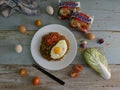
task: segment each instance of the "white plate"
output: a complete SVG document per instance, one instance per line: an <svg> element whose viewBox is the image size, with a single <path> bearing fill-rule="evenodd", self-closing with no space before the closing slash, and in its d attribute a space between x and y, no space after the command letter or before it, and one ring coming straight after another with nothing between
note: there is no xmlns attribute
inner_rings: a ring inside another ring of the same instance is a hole
<svg viewBox="0 0 120 90"><path fill-rule="evenodd" d="M33 37L32 41L31 42L31 52L33 57L37 64L38 64L44 68L46 69L53 70L58 70L62 69L66 67L70 64L71 64L74 59L76 55L77 49L77 43L75 38L71 31L67 28L61 25L55 24L50 24L52 25L48 25L41 28L37 31ZM68 52L61 61L48 61L42 57L39 51L40 44L41 42L42 36L49 33L50 32L57 32L63 35L68 39L70 44L70 48Z"/></svg>

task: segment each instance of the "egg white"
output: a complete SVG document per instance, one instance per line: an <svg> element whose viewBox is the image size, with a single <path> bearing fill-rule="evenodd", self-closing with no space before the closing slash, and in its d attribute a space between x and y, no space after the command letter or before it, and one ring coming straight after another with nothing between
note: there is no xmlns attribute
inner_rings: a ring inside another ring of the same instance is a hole
<svg viewBox="0 0 120 90"><path fill-rule="evenodd" d="M62 15L66 16L68 15L63 13L64 9L61 9L60 12ZM70 14L70 12L71 11L67 10L68 14Z"/></svg>
<svg viewBox="0 0 120 90"><path fill-rule="evenodd" d="M54 59L58 59L64 56L67 50L67 44L65 40L60 40L56 45L52 47L50 54L51 58ZM55 47L59 47L61 50L62 51L58 54L57 55L54 51Z"/></svg>

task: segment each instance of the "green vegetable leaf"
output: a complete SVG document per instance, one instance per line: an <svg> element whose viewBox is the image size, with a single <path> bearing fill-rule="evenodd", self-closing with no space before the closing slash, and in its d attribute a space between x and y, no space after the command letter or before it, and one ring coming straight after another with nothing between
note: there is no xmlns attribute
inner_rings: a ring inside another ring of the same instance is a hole
<svg viewBox="0 0 120 90"><path fill-rule="evenodd" d="M107 58L106 60L105 56L102 55L97 49L93 48L89 48L87 49L83 52L83 56L86 61L90 66L92 68L105 79L110 79L111 75L111 71L108 65Z"/></svg>

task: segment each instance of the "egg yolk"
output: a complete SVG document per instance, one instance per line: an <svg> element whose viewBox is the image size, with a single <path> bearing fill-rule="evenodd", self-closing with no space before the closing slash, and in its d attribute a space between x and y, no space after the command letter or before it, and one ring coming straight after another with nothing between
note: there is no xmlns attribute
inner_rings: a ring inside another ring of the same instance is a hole
<svg viewBox="0 0 120 90"><path fill-rule="evenodd" d="M55 47L54 50L55 55L56 54L60 54L61 50L61 48L59 47Z"/></svg>
<svg viewBox="0 0 120 90"><path fill-rule="evenodd" d="M67 15L68 13L68 9L64 8L61 10L63 10L62 14L63 12L63 15Z"/></svg>
<svg viewBox="0 0 120 90"><path fill-rule="evenodd" d="M74 20L72 24L74 25L72 26L77 26L78 25L78 21L76 20Z"/></svg>
<svg viewBox="0 0 120 90"><path fill-rule="evenodd" d="M63 12L64 15L67 15L68 13L67 9L66 11L65 9Z"/></svg>

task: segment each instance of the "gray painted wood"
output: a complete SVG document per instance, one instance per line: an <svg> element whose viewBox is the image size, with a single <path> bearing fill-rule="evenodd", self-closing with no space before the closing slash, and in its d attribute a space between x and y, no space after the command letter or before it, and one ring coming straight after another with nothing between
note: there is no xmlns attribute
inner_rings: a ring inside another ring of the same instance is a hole
<svg viewBox="0 0 120 90"><path fill-rule="evenodd" d="M81 10L95 17L95 20L90 30L88 31L94 33L96 36L95 40L91 41L86 39L84 35L80 32L70 28L67 23L70 21L65 20L61 20L57 19L57 1L59 0L39 0L40 2L41 15L39 16L27 16L16 13L16 14L8 18L4 18L0 15L0 90L119 90L120 88L120 64L120 55L119 57L120 48L119 46L120 42L119 37L120 39L120 24L119 26L120 21L118 17L120 17L120 4L119 6L120 1L118 0L89 0L91 1L85 0L79 0L77 1L81 1ZM57 71L48 71L51 73L55 75L66 82L67 83L63 86L60 85L42 73L31 66L34 62L34 60L32 57L30 50L31 39L38 29L49 24L60 24L70 29L70 30L74 35L77 41L78 47L77 55L76 56L73 62L73 63L67 67L61 70ZM112 76L110 80L105 80L95 73L92 69L87 66L86 66L85 62L82 58L81 54L83 50L80 46L80 41L84 39L88 41L87 47L94 47L98 49L103 54L107 57L109 63L112 70ZM73 64L82 64L84 70L80 73L78 78L72 78L70 77L70 73L73 67ZM51 5L55 8L55 12L53 16L48 15L45 10L45 9L47 5ZM31 82L34 76L37 76L41 78L41 85L37 86L33 86ZM28 30L26 34L23 34L19 33L17 28L19 25L23 25L27 26ZM23 53L19 54L15 52L15 46L20 43L23 47ZM27 75L23 77L21 77L18 73L18 72L20 68L25 68L27 71ZM34 22L36 19L40 19L42 22L42 26L38 28L39 27L35 27ZM97 41L100 38L104 38L105 42L102 44L98 44Z"/></svg>
<svg viewBox="0 0 120 90"><path fill-rule="evenodd" d="M17 65L0 65L0 89L3 90L62 90L60 89L65 90L119 90L120 86L120 67L119 65L110 65L110 66L112 70L112 76L110 80L105 80L95 73L92 69L85 65L81 65L83 66L83 71L80 73L79 74L78 78L72 78L70 77L70 73L72 70L74 65L70 65L70 66L62 70L56 71L48 71L51 73L56 76L65 81L65 85L64 86L60 85L53 80L48 77L42 73L31 66ZM32 83L32 78L36 76L38 76L41 80L41 84L37 86L33 86ZM19 72L20 68L25 68L27 70L27 74L24 76L20 76L18 72Z"/></svg>
<svg viewBox="0 0 120 90"><path fill-rule="evenodd" d="M90 15L95 17L95 20L90 30L115 30L119 31L120 29L120 24L119 26L120 21L119 16L120 18L120 13L119 15L120 9L120 4L119 6L120 1L118 0L90 0L92 1L84 0L76 0L81 2L81 11L82 11ZM41 13L41 15L39 16L28 16L22 15L18 13L7 18L2 18L4 17L0 16L0 30L16 30L17 28L17 26L22 25L20 24L27 26L28 28L28 30L35 30L37 29L34 24L34 22L36 19L40 19L42 22L43 27L45 25L54 23L55 25L55 23L63 25L68 25L66 24L70 21L67 21L59 20L57 17L58 1L59 0L39 0L40 7ZM52 16L48 15L46 12L46 8L49 4L50 5L54 7L55 11L54 15Z"/></svg>
<svg viewBox="0 0 120 90"><path fill-rule="evenodd" d="M57 19L57 0L50 1L48 0L40 0L41 11L41 15L39 16L28 16L17 14L7 18L0 17L0 63L3 64L30 64L34 63L34 61L31 55L30 48L30 46L31 40L36 31L40 28L48 24L52 24L54 23L63 25L69 28L75 36L77 40L78 46L78 52L73 63L84 63L84 61L81 57L81 48L79 47L81 39L85 39L84 35L81 33L75 30L70 28L67 23L69 22L66 20L61 20ZM102 1L104 0L95 1L97 0L91 0L88 4L88 1L86 0L80 0L81 2L81 10L91 15L94 15L95 17L95 21L90 30L88 31L96 34L96 39L93 41L89 41L88 39L88 43L87 47L95 47L99 48L102 53L107 57L109 63L112 64L118 64L120 63L120 59L119 54L120 50L119 46L120 40L119 41L120 35L119 28L120 28L118 24L119 24L119 18L118 18L120 14L119 13L120 8L119 3L120 1L118 0L115 2L112 0L108 0ZM52 5L55 9L55 14L52 16L48 15L45 10L47 5ZM22 34L18 32L17 27L20 25L26 25L28 29L27 33L26 34ZM21 54L17 54L15 51L15 45L17 45L18 44L22 44L23 46L23 51ZM42 21L42 26L40 27L35 27L34 22L37 19L41 19ZM100 46L97 42L96 44L98 38L102 38L101 37L105 39L105 43L101 45ZM111 7L112 4L115 7Z"/></svg>
<svg viewBox="0 0 120 90"><path fill-rule="evenodd" d="M7 30L9 31L0 31L0 64L22 64L29 65L33 63L34 63L34 61L31 54L30 48L31 40L36 31L29 31L25 34L22 34L17 31L11 31ZM76 56L73 62L74 63L84 63L84 61L81 57L83 56L81 54L83 50L84 49L80 48L80 41L84 39L87 40L88 43L86 47L88 48L90 47L94 47L99 49L99 51L107 57L109 64L120 64L120 58L119 54L120 50L119 46L120 40L119 41L120 36L120 32L113 32L101 31L103 32L97 31L90 31L96 35L96 36L95 40L91 41L86 39L84 35L81 32L74 30L71 29L71 30L75 37L77 41L78 47L78 51ZM23 52L19 54L15 52L15 47L17 44L21 44L23 47ZM102 44L98 44L97 41L100 38L104 38L105 42Z"/></svg>

